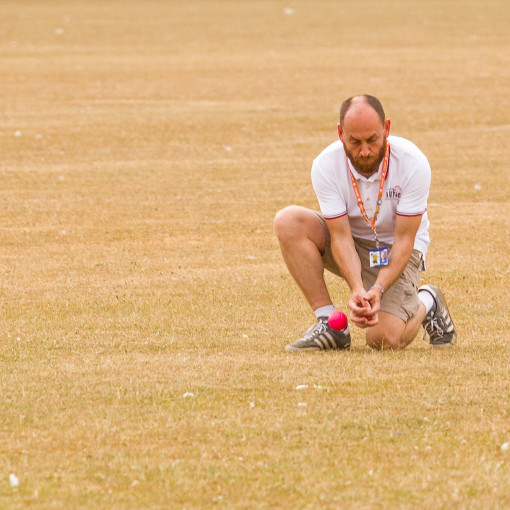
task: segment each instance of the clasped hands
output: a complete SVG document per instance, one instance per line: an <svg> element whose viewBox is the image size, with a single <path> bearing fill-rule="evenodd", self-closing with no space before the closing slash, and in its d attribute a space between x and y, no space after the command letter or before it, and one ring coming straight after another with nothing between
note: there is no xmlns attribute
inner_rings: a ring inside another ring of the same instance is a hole
<svg viewBox="0 0 510 510"><path fill-rule="evenodd" d="M365 328L375 326L378 322L378 313L380 309L380 302L382 295L381 291L375 287L367 291L363 289L356 290L352 292L348 305L350 318L355 325L361 328Z"/></svg>

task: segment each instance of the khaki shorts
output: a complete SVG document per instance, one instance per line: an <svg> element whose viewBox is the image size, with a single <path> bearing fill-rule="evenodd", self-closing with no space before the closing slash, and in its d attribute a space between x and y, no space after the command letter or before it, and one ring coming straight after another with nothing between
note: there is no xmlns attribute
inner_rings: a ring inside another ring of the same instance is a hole
<svg viewBox="0 0 510 510"><path fill-rule="evenodd" d="M395 283L385 291L381 303L381 311L386 312L398 317L406 322L417 313L420 305L417 294L418 284L423 266L423 256L419 250L413 250L411 257L403 273ZM380 268L369 266L369 250L375 247L375 241L354 238L354 242L362 267L362 280L365 289L369 289L375 282ZM341 276L340 272L334 260L331 248L330 235L325 221L320 213L316 213L319 218L327 236L327 242L325 251L322 257L325 269L336 275ZM390 244L380 243L381 246L387 246L391 248Z"/></svg>

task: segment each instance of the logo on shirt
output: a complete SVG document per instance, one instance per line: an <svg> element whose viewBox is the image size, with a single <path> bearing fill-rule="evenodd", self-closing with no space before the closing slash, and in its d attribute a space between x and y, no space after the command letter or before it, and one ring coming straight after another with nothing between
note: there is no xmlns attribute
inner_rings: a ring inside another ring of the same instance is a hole
<svg viewBox="0 0 510 510"><path fill-rule="evenodd" d="M388 189L386 192L386 200L399 200L401 196L402 191L401 187L398 185Z"/></svg>

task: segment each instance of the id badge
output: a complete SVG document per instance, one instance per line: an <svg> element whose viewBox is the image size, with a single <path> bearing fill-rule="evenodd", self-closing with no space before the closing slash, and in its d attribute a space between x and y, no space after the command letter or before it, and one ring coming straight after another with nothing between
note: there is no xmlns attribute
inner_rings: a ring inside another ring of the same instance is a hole
<svg viewBox="0 0 510 510"><path fill-rule="evenodd" d="M371 249L369 252L370 263L370 267L374 267L387 266L389 263L389 251L388 247L383 247L376 249Z"/></svg>

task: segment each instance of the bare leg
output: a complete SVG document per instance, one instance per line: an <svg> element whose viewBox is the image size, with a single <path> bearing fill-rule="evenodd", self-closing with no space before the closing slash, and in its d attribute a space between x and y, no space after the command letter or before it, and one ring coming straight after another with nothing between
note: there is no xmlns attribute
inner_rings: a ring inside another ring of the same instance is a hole
<svg viewBox="0 0 510 510"><path fill-rule="evenodd" d="M366 336L367 344L374 349L389 349L396 350L403 349L413 341L417 334L426 314L425 306L420 304L419 312L406 323L401 319L391 314L383 312L379 312L379 321L376 326L367 329Z"/></svg>
<svg viewBox="0 0 510 510"><path fill-rule="evenodd" d="M324 251L327 239L323 228L315 213L311 210L298 206L288 206L277 213L274 222L274 227L284 259L290 273L298 285L313 310L323 306L331 305L332 302L324 280L324 269L321 255Z"/></svg>

